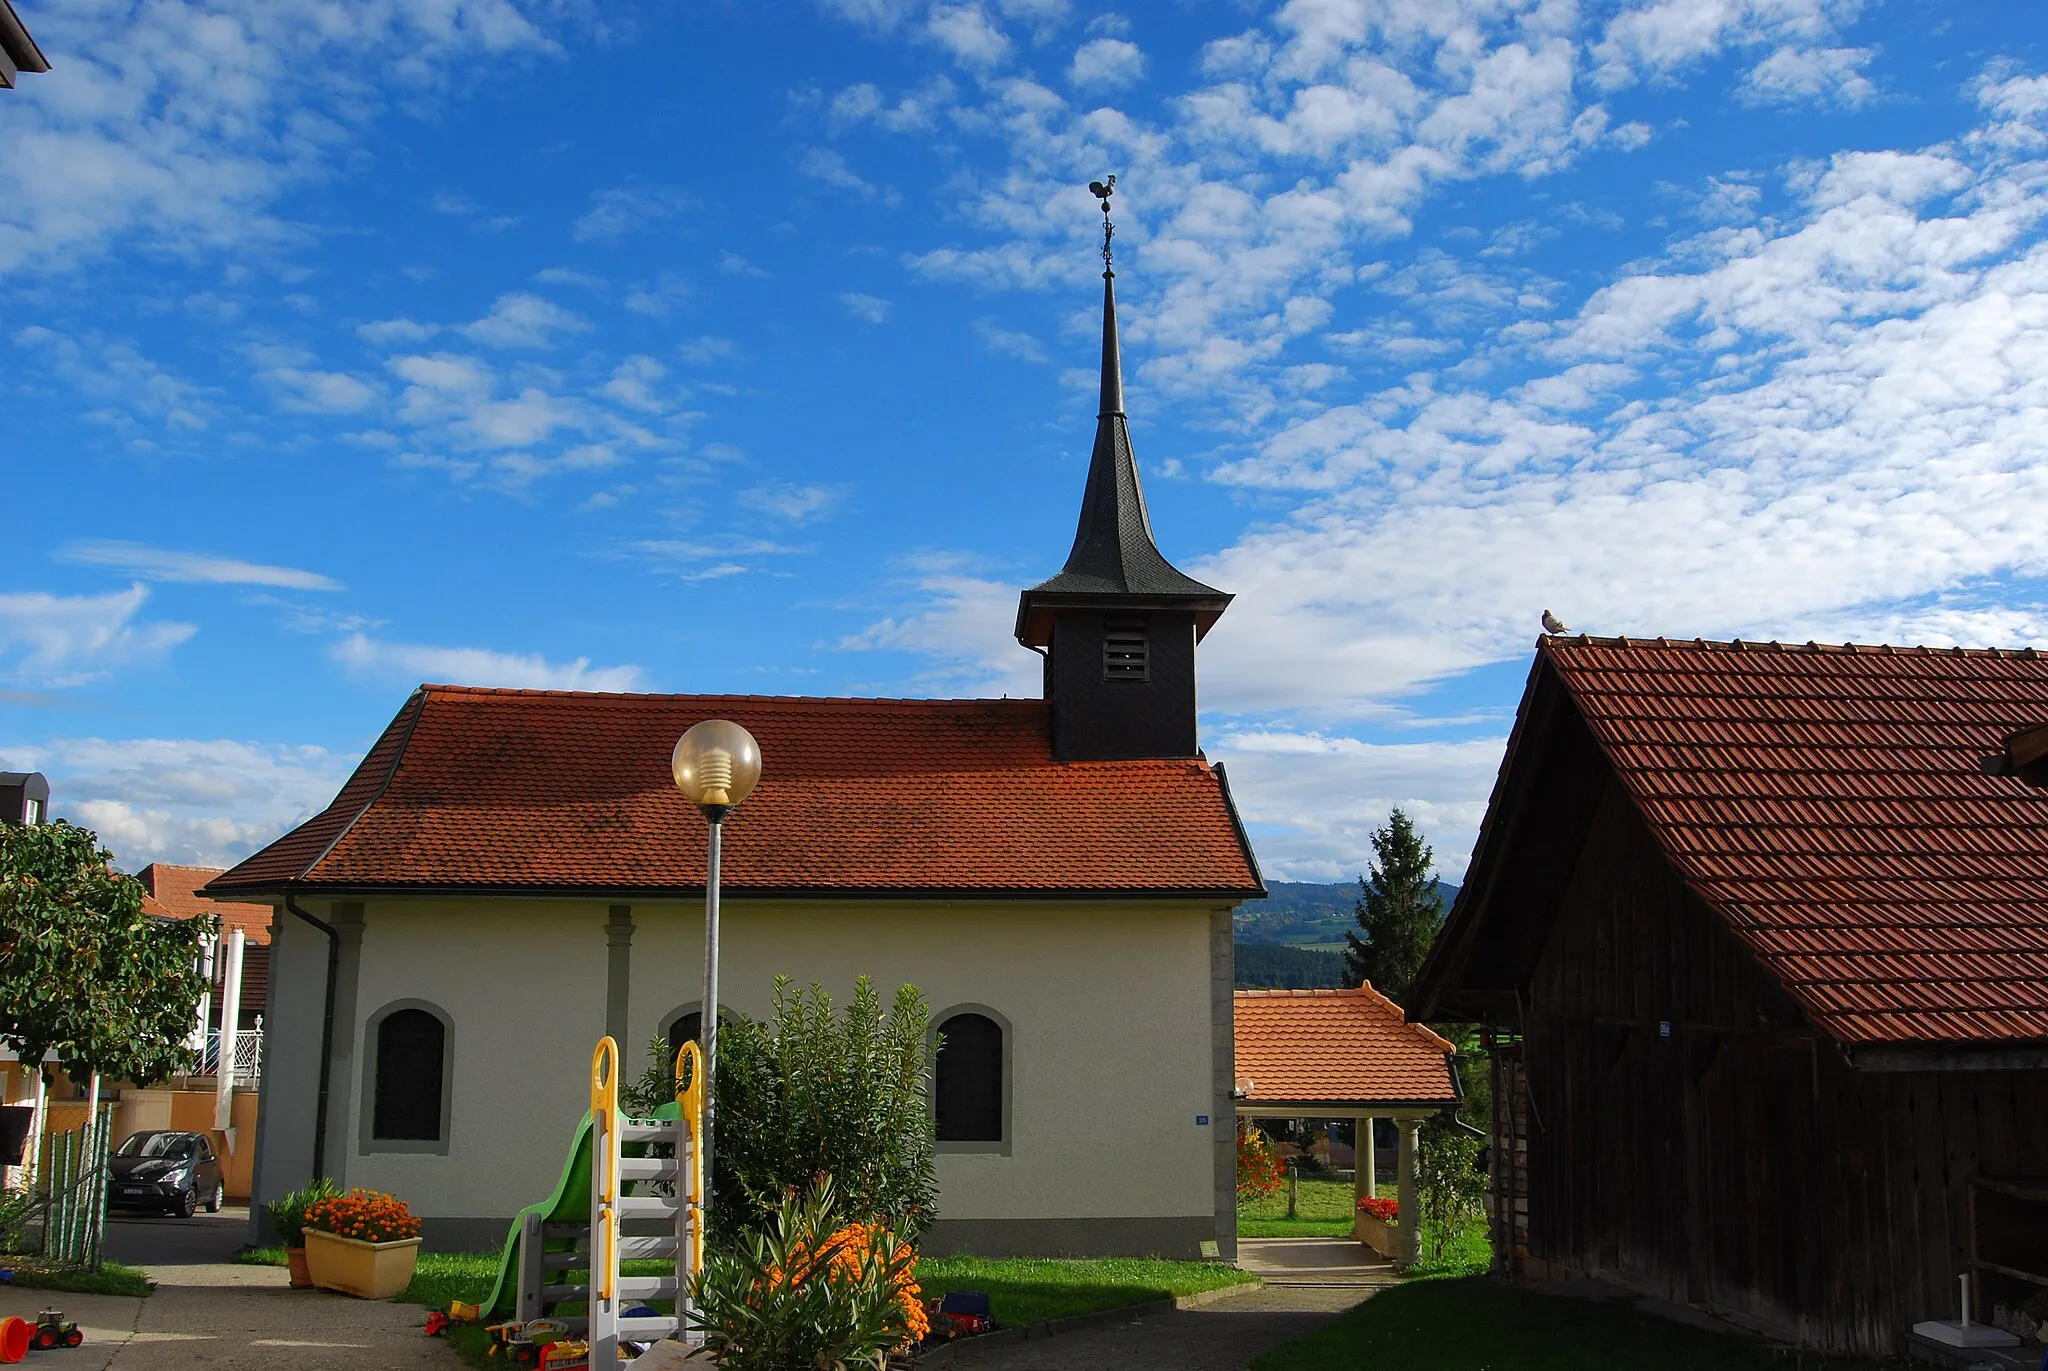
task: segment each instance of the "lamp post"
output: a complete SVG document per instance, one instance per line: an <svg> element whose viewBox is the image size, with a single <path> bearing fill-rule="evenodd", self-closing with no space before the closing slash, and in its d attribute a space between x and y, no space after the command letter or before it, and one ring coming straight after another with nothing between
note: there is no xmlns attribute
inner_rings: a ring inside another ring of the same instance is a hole
<svg viewBox="0 0 2048 1371"><path fill-rule="evenodd" d="M757 742L746 729L731 721L715 719L696 723L678 740L672 755L672 775L685 798L699 809L707 821L705 985L699 1032L703 1074L701 1136L698 1140L704 1185L698 1222L707 1232L711 1205L715 1037L717 1033L720 871L722 824L729 811L745 800L759 781L762 761Z"/></svg>

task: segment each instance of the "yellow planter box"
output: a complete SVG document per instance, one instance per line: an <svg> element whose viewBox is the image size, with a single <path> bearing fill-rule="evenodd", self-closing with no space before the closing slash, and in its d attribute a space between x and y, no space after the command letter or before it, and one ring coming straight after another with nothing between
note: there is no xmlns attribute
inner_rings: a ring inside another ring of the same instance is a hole
<svg viewBox="0 0 2048 1371"><path fill-rule="evenodd" d="M414 1271L421 1240L416 1238L384 1243L371 1243L312 1229L305 1230L306 1258L313 1285L368 1299L387 1299L399 1293L409 1284Z"/></svg>

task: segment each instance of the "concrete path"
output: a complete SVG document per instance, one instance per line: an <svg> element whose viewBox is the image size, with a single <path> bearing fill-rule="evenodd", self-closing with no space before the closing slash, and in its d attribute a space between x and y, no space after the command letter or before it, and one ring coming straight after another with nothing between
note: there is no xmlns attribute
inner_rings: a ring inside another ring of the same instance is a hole
<svg viewBox="0 0 2048 1371"><path fill-rule="evenodd" d="M48 1371L169 1371L173 1368L300 1369L316 1371L362 1371L365 1367L453 1371L462 1364L451 1346L421 1334L424 1311L412 1306L366 1301L322 1291L291 1291L284 1269L233 1265L229 1259L246 1238L246 1209L191 1220L117 1217L110 1223L107 1252L113 1259L147 1267L158 1286L148 1299L33 1291L0 1286L0 1314L33 1319L42 1306L59 1307L86 1332L82 1347L46 1354Z"/></svg>
<svg viewBox="0 0 2048 1371"><path fill-rule="evenodd" d="M1200 1307L1102 1325L1058 1336L978 1347L962 1345L953 1366L982 1371L1242 1371L1251 1358L1319 1326L1396 1280L1391 1267L1355 1242L1294 1239L1239 1240L1239 1264L1266 1284Z"/></svg>

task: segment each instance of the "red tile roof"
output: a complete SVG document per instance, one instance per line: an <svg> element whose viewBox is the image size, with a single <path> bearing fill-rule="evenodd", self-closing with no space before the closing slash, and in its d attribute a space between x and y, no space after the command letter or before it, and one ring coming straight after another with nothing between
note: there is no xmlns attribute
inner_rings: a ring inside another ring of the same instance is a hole
<svg viewBox="0 0 2048 1371"><path fill-rule="evenodd" d="M1051 759L1044 701L935 701L570 693L425 686L413 695L327 809L213 882L211 890L262 893L292 887L684 892L704 881L704 821L683 801L669 773L670 749L685 728L707 717L730 717L756 734L765 760L760 788L726 820L722 875L726 889L747 892L1199 895L1250 898L1264 893L1219 771L1200 759L1062 763Z"/></svg>
<svg viewBox="0 0 2048 1371"><path fill-rule="evenodd" d="M1539 651L1560 676L1675 867L1825 1031L1847 1044L2048 1039L2048 790L1985 769L2013 732L2048 722L2048 658L2036 653L1552 638Z"/></svg>
<svg viewBox="0 0 2048 1371"><path fill-rule="evenodd" d="M223 930L240 926L251 943L266 946L269 941L269 910L249 905L219 901L202 896L196 893L213 878L223 874L223 869L158 863L152 863L136 873L146 892L144 906L146 912L172 918L189 918L202 914L214 914L223 921Z"/></svg>
<svg viewBox="0 0 2048 1371"><path fill-rule="evenodd" d="M1453 1045L1423 1025L1407 1023L1400 1007L1365 983L1355 990L1242 990L1235 992L1235 1076L1239 1082L1251 1077L1253 1089L1238 1107L1241 1114L1256 1115L1261 1105L1275 1107L1291 1104L1451 1104L1458 1099L1450 1062Z"/></svg>

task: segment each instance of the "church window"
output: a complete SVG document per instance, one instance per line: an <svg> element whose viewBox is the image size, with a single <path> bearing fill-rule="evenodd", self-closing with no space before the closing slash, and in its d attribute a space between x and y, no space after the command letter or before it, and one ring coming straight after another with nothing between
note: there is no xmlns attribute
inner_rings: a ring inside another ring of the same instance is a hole
<svg viewBox="0 0 2048 1371"><path fill-rule="evenodd" d="M954 1012L939 1024L941 1039L935 1062L934 1097L938 1143L998 1143L1004 1141L1007 1089L1004 1027L986 1012Z"/></svg>
<svg viewBox="0 0 2048 1371"><path fill-rule="evenodd" d="M1146 626L1143 620L1111 620L1105 626L1104 649L1104 680L1142 682L1149 680L1149 658Z"/></svg>
<svg viewBox="0 0 2048 1371"><path fill-rule="evenodd" d="M446 1150L449 1109L449 1024L438 1011L419 1002L401 1002L382 1009L367 1025L372 1044L369 1143L380 1150Z"/></svg>

